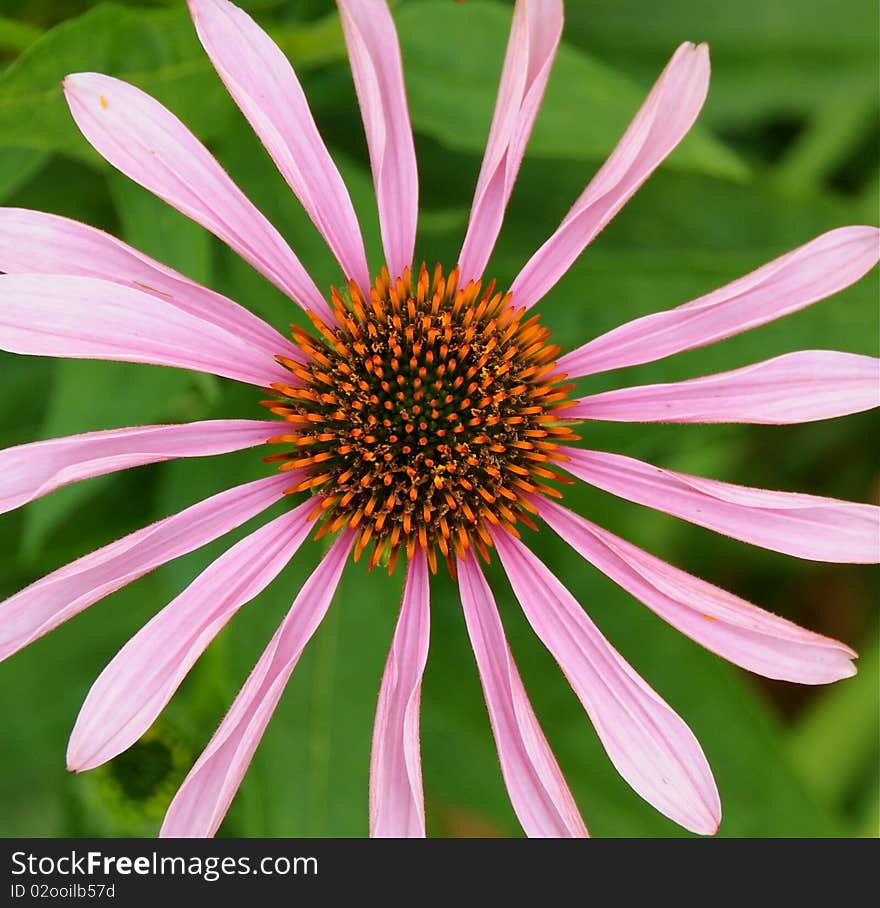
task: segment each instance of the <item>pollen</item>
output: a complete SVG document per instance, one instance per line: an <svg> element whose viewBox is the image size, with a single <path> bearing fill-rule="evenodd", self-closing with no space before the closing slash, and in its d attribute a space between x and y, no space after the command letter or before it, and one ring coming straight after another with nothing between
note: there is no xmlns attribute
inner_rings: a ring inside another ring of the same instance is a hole
<svg viewBox="0 0 880 908"><path fill-rule="evenodd" d="M293 337L303 356L277 358L291 373L291 382L271 386L276 398L262 403L287 421L287 431L270 440L289 449L269 458L285 470L305 470L305 476L287 491L314 494L319 537L348 526L356 531L355 559L369 550L370 569L381 563L391 572L401 551L410 559L418 548L425 550L432 572L442 556L454 577L456 556L462 558L471 545L488 561L492 527L501 527L518 536L518 523L533 526L534 496L562 497L556 484L568 481L551 467L565 459L557 446L577 439L563 415L571 388L555 365L560 348L549 343L550 332L492 283L472 282L459 288L457 268L446 276L439 265L431 274L423 263L414 282L409 269L393 283L384 268L366 298L352 281L344 294L332 289L333 326L310 312L314 333L293 327Z"/></svg>

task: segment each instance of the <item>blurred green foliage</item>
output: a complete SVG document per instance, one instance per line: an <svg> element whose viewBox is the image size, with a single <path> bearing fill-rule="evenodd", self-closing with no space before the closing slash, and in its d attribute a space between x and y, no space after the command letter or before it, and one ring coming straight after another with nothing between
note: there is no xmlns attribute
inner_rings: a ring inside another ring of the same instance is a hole
<svg viewBox="0 0 880 908"><path fill-rule="evenodd" d="M878 220L877 9L872 0L672 1L568 0L565 41L491 268L503 284L546 237L612 146L665 60L683 39L709 41L715 80L700 126L578 262L540 308L566 349L626 320L697 297L832 226ZM583 487L567 497L583 513L647 549L800 623L845 640L863 652L861 675L826 690L802 689L748 677L675 633L546 532L530 541L578 597L613 643L691 724L715 769L725 808L722 836L876 836L878 820L878 654L875 575L870 569L812 564L757 550ZM333 259L225 93L197 43L183 2L159 0L102 5L85 0L2 0L0 30L0 203L58 212L110 230L197 279L221 289L277 325L298 317L294 306L212 238L101 163L66 114L59 81L68 71L95 70L119 74L154 93L189 124L285 235L322 286L340 280ZM122 642L231 543L226 538L144 577L0 666L0 835L153 835L172 791L209 736L320 553L309 544L268 591L236 618L201 660L153 730L127 754L95 773L73 778L64 772L65 741L88 687ZM377 690L399 602L400 579L350 568L329 617L302 659L221 833L250 836L365 835L370 734ZM457 255L491 114L511 5L489 0L400 0L397 7L422 178L420 257L452 263ZM878 418L865 413L845 420L782 428L590 425L587 443L671 467L742 483L876 501ZM0 356L0 445L137 423L262 414L252 390L217 379L134 365L28 359ZM216 491L266 472L256 453L157 465L63 489L0 522L0 594L6 595L67 561ZM434 585L431 653L423 698L423 756L430 833L441 835L516 835L454 589L443 577ZM677 835L681 832L637 798L614 773L572 692L523 620L497 567L490 570L516 657L539 716L594 835ZM380 261L377 222L364 140L332 0L263 0L247 3L292 58L356 202L374 265ZM714 347L591 380L590 389L692 376L807 347L878 353L877 274L828 302Z"/></svg>

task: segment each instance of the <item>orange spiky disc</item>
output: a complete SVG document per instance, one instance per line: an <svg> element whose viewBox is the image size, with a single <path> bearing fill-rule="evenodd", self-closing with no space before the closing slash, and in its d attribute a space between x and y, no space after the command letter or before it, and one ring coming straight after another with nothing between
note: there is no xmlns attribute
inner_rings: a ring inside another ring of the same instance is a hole
<svg viewBox="0 0 880 908"><path fill-rule="evenodd" d="M519 521L530 525L531 495L561 496L546 480L567 482L548 465L564 459L557 445L577 439L560 414L570 403L555 362L560 349L549 343L550 333L491 284L483 288L481 281L459 288L457 269L445 277L439 264L431 276L423 263L415 285L408 270L393 284L384 268L366 300L352 281L346 298L333 289L334 326L309 313L317 334L293 328L293 338L306 357L303 363L279 356L293 376L290 385L272 385L278 399L264 403L288 422L290 431L271 440L293 448L273 458L283 469L306 469L309 476L292 487L291 492L309 491L318 497L314 515L322 524L318 535L348 526L357 529L356 558L372 543L371 568L385 558L391 571L401 549L410 557L421 546L435 571L438 549L454 574L454 553L461 557L472 544L486 559L491 542L487 524L502 526L515 534Z"/></svg>

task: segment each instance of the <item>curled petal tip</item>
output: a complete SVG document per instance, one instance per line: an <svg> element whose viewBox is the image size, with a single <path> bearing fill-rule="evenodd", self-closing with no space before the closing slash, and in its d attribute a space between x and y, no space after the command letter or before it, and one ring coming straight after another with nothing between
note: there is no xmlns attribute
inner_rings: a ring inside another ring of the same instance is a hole
<svg viewBox="0 0 880 908"><path fill-rule="evenodd" d="M859 653L844 643L839 641L834 641L837 645L839 650L847 656L851 660L855 660L859 658ZM853 665L853 674L857 671L857 667Z"/></svg>
<svg viewBox="0 0 880 908"><path fill-rule="evenodd" d="M849 647L841 647L847 654L851 654L849 662L841 662L837 678L835 680L842 681L853 677L859 673L859 667L851 660L858 659L858 655L852 651Z"/></svg>

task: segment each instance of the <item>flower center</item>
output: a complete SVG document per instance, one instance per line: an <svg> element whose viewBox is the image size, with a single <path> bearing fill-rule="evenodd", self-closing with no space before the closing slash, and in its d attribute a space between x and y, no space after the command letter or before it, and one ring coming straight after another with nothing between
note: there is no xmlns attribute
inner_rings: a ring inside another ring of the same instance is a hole
<svg viewBox="0 0 880 908"><path fill-rule="evenodd" d="M411 558L419 546L426 551L432 571L436 570L438 548L454 575L453 551L461 558L471 544L488 560L489 524L515 532L519 520L529 525L534 494L562 495L544 480L567 481L547 467L549 462L563 459L557 443L578 439L558 417L571 387L559 384L566 377L554 370L559 348L548 343L550 332L512 305L510 297L478 282L459 288L457 268L446 277L438 265L431 276L423 263L415 284L408 269L393 285L384 268L366 300L352 281L346 299L334 288L331 296L337 324L330 326L310 312L318 337L293 327L293 337L303 354L303 362L277 357L298 379L290 385L272 385L279 399L264 403L290 423L291 432L272 440L294 445L294 450L268 459L282 462L280 469L305 469L308 475L288 492L311 490L320 498L313 515L323 521L318 536L348 525L356 530L355 559L372 543L370 568L387 559L390 572L401 549Z"/></svg>

